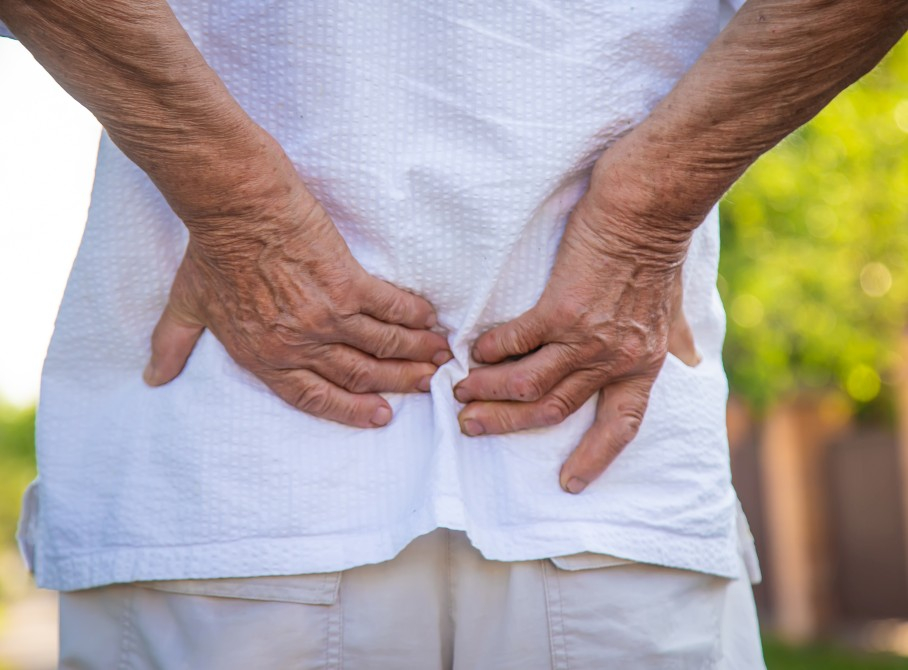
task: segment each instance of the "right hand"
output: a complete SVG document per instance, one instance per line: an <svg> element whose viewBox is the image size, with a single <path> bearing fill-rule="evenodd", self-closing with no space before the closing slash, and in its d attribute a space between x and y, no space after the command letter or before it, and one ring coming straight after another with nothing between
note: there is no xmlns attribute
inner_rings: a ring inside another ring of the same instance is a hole
<svg viewBox="0 0 908 670"><path fill-rule="evenodd" d="M595 395L597 399L595 419L562 467L559 480L564 491L576 494L601 475L637 434L648 405L650 392L670 349L687 365L696 365L698 357L691 330L683 314L682 267L693 227L682 217L653 217L648 207L654 198L626 168L632 132L604 153L594 167L589 188L569 216L548 282L536 304L517 318L486 331L473 343L472 358L487 365L474 368L454 389L455 398L465 404L459 415L462 433L472 436L506 433L560 424Z"/></svg>
<svg viewBox="0 0 908 670"><path fill-rule="evenodd" d="M191 232L187 250L175 278L168 303L152 335L152 355L143 378L152 387L165 384L179 375L204 328L209 329L239 365L251 372L287 403L307 413L356 427L380 427L391 421L391 407L378 393L428 391L431 376L451 355L445 338L429 329L437 322L433 307L424 299L369 275L354 259L331 219L293 174L297 182L290 195L255 212L208 228L201 234Z"/></svg>

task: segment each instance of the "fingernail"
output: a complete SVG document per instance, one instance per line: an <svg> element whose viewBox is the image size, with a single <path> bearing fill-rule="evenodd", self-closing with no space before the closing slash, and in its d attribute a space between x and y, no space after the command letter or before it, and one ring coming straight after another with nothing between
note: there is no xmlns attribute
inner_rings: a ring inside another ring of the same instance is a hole
<svg viewBox="0 0 908 670"><path fill-rule="evenodd" d="M460 386L456 386L454 389L454 395L457 400L462 403L466 403L471 400L471 396L467 390Z"/></svg>
<svg viewBox="0 0 908 670"><path fill-rule="evenodd" d="M480 363L485 363L479 351L474 349L471 353L471 356L475 362Z"/></svg>
<svg viewBox="0 0 908 670"><path fill-rule="evenodd" d="M416 385L417 389L424 392L428 392L430 389L432 375L427 375L422 378L418 381Z"/></svg>
<svg viewBox="0 0 908 670"><path fill-rule="evenodd" d="M425 328L433 328L437 323L437 316L434 314L430 314L425 323Z"/></svg>
<svg viewBox="0 0 908 670"><path fill-rule="evenodd" d="M371 423L375 426L380 427L385 425L390 421L392 414L390 409L385 406L380 406L375 411L371 419Z"/></svg>
<svg viewBox="0 0 908 670"><path fill-rule="evenodd" d="M572 477L567 483L565 487L568 493L575 494L579 494L587 487L587 483L580 479L576 477Z"/></svg>
<svg viewBox="0 0 908 670"><path fill-rule="evenodd" d="M485 433L484 427L477 421L473 419L467 419L463 421L462 429L465 434L469 436L478 436Z"/></svg>
<svg viewBox="0 0 908 670"><path fill-rule="evenodd" d="M150 361L145 368L143 372L143 379L145 383L151 386L155 386L155 368L152 362Z"/></svg>
<svg viewBox="0 0 908 670"><path fill-rule="evenodd" d="M449 361L454 357L451 352L447 350L441 350L434 355L432 359L432 363L438 367L440 367Z"/></svg>

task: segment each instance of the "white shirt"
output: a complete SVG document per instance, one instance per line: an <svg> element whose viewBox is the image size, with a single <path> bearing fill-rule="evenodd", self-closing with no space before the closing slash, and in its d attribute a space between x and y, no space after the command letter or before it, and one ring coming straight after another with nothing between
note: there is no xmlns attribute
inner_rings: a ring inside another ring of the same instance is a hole
<svg viewBox="0 0 908 670"><path fill-rule="evenodd" d="M205 332L183 373L169 385L152 389L141 382L150 339L186 243L187 232L145 175L104 136L85 235L64 297L44 371L38 419L39 482L28 497L22 535L40 586L68 590L124 581L253 576L332 571L391 558L412 539L437 527L465 530L476 547L489 559L520 560L586 551L732 577L738 573L735 495L731 486L725 425L726 382L720 358L725 318L715 286L718 251L718 221L713 213L696 232L684 271L685 311L704 361L692 370L670 354L656 383L640 433L604 475L577 497L558 486L558 469L593 419L595 398L559 426L501 436L465 437L459 431L452 388L469 371L469 347L480 333L532 307L545 285L567 214L584 190L592 163L613 139L643 119L718 32L719 0L413 2L294 2L176 0L170 4L197 45L243 107L282 144L306 183L330 213L358 261L370 272L432 301L456 358L437 372L429 395L387 395L396 417L382 430L358 430L295 411L235 364L212 334Z"/></svg>

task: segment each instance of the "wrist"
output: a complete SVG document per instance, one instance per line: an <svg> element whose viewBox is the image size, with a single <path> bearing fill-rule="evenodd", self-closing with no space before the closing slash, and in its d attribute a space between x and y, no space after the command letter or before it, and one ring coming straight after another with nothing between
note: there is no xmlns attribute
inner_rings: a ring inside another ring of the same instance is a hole
<svg viewBox="0 0 908 670"><path fill-rule="evenodd" d="M573 218L602 241L598 246L607 256L624 258L657 270L671 270L683 263L692 233L708 212L713 203L704 206L691 200L684 191L683 185L672 171L658 168L645 147L637 146L630 134L608 149L595 164L588 191L575 208Z"/></svg>
<svg viewBox="0 0 908 670"><path fill-rule="evenodd" d="M305 190L291 162L277 142L260 127L250 121L234 124L228 122L219 128L187 132L177 147L156 153L145 161L141 151L129 155L148 173L175 211L190 227L210 225L222 219L240 217L257 212L279 209L300 190Z"/></svg>

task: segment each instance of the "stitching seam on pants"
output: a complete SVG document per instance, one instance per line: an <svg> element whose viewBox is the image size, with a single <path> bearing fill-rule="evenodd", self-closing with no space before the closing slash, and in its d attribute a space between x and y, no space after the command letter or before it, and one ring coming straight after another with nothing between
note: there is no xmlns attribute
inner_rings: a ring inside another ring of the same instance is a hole
<svg viewBox="0 0 908 670"><path fill-rule="evenodd" d="M453 669L455 665L454 655L455 643L457 632L455 627L454 600L454 579L452 567L452 544L451 539L452 535L452 531L448 529L444 529L445 537L445 576L447 584L447 626L450 633L451 640L450 645L450 665Z"/></svg>
<svg viewBox="0 0 908 670"><path fill-rule="evenodd" d="M327 605L326 626L327 647L326 654L326 670L342 670L343 666L343 600L342 595L339 591L332 605Z"/></svg>
<svg viewBox="0 0 908 670"><path fill-rule="evenodd" d="M554 670L569 670L564 627L563 607L557 573L555 574L550 562L545 558L539 561L543 579L546 602L547 618L549 626L549 636L552 666Z"/></svg>
<svg viewBox="0 0 908 670"><path fill-rule="evenodd" d="M134 633L134 621L133 621L135 609L134 601L136 596L136 587L126 586L122 601L122 629L120 649L120 657L117 666L118 670L128 670L132 665L132 659L134 655L135 646Z"/></svg>
<svg viewBox="0 0 908 670"><path fill-rule="evenodd" d="M731 581L729 580L724 585L722 589L721 606L714 609L712 621L713 624L712 629L718 631L714 638L713 645L709 659L704 664L704 670L721 667L725 662L724 653L723 635L727 632L722 624L723 615L728 597Z"/></svg>

